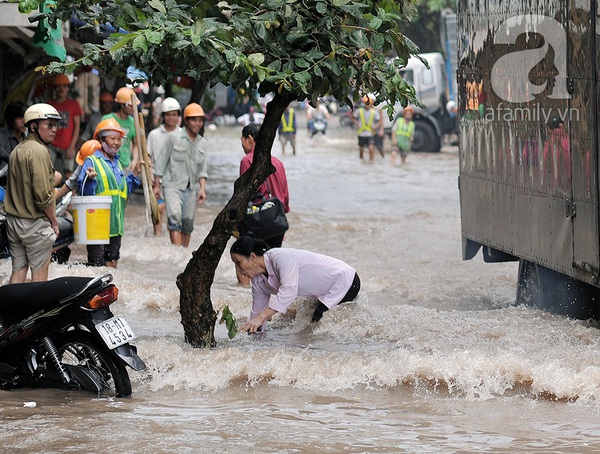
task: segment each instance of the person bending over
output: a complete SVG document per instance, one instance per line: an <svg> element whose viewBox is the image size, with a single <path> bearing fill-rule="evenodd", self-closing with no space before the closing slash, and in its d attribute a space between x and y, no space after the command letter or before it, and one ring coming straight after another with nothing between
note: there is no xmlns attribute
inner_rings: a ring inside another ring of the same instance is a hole
<svg viewBox="0 0 600 454"><path fill-rule="evenodd" d="M278 248L270 249L266 243L249 235L245 235L239 238L230 249L231 258L240 272L251 280L253 302L249 321L240 327L238 331L254 333L265 328L265 322L278 313L285 313L297 297L317 297L318 305L312 317L313 322L320 321L324 312L339 304L354 300L360 291L360 279L355 269L339 259L308 251L290 248Z"/></svg>

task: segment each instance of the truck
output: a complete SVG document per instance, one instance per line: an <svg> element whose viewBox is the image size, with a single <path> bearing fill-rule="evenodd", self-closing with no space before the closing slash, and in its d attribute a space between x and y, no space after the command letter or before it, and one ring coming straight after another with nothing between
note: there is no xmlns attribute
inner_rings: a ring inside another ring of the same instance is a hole
<svg viewBox="0 0 600 454"><path fill-rule="evenodd" d="M457 0L459 143L459 182L462 246L462 259L471 260L481 251L485 263L518 261L516 302L578 319L599 319L600 261L600 175L598 158L599 130L598 102L600 49L598 45L598 3L561 0L525 0L518 2L481 2L477 0Z"/></svg>

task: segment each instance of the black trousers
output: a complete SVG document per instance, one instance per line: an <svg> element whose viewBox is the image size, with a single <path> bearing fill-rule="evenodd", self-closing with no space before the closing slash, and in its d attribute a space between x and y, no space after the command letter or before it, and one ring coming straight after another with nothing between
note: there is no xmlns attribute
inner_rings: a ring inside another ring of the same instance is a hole
<svg viewBox="0 0 600 454"><path fill-rule="evenodd" d="M346 294L338 304L341 304L345 302L352 301L356 298L360 290L361 283L360 282L360 278L356 272L354 278L349 290ZM315 322L321 319L325 311L328 311L328 308L323 303L319 301L316 309L311 320Z"/></svg>

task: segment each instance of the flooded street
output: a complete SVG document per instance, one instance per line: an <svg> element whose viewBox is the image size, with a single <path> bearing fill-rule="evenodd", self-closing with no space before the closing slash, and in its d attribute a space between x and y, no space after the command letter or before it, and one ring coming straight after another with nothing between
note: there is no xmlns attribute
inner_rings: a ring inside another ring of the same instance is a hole
<svg viewBox="0 0 600 454"><path fill-rule="evenodd" d="M278 141L272 151L285 165L290 188L290 228L283 245L331 255L356 267L363 285L357 301L332 309L316 325L309 322L316 301L302 298L288 314L274 317L267 333L228 339L224 324L216 327L217 348L195 350L183 342L175 279L212 226L213 219L231 195L243 153L239 140L241 127L224 127L205 133L210 146L207 202L198 209L190 250L171 246L165 229L161 237L147 236L142 201L137 194L128 203L119 269L85 268L85 247L75 246L69 265L50 265L50 278L66 275L91 276L111 271L121 295L112 312L125 316L138 336L135 344L148 369L139 373L129 370L134 394L131 399L107 399L84 393L44 390L0 391L0 428L3 452L237 453L242 452L297 453L335 453L596 452L600 451L600 330L594 324L557 317L533 309L514 306L518 264L485 264L480 256L471 261L462 262L458 184L458 150L446 147L439 154L411 154L405 167L392 167L387 156L372 163L359 161L354 130L340 128L333 117L326 135L309 139L303 120L299 120L298 155L283 155ZM250 309L250 289L237 286L234 268L227 249L217 270L211 296L216 309L228 305L239 322L247 319ZM0 260L0 285L8 282L11 263ZM35 408L24 407L24 402L36 402Z"/></svg>

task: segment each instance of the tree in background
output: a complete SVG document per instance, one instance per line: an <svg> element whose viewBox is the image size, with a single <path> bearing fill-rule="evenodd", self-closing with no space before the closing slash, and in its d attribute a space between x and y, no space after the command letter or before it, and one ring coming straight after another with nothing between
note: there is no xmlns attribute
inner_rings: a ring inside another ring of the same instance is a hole
<svg viewBox="0 0 600 454"><path fill-rule="evenodd" d="M377 102L389 101L390 106L415 102L414 89L403 80L397 71L419 49L400 32L399 23L409 21L416 11L410 0L367 0L360 2L348 0L263 0L194 2L183 0L109 0L98 3L87 0L56 0L56 10L49 20L67 19L74 13L82 21L95 28L107 23L121 31L111 35L100 44L83 44L84 57L72 63L52 63L45 69L54 72L72 72L82 65L98 67L106 76L120 76L131 64L150 76L153 85L172 82L174 75L185 75L211 86L219 82L237 89L257 90L262 95L274 93L256 143L253 164L235 183L233 196L217 216L207 237L177 279L180 296L180 308L186 341L198 347L215 345L214 330L217 314L212 306L210 291L216 268L229 239L244 213L248 202L258 187L273 170L270 152L282 114L291 101L308 98L314 106L319 96L330 95L349 104L367 93L377 93ZM37 7L39 0L21 0L21 8Z"/></svg>
<svg viewBox="0 0 600 454"><path fill-rule="evenodd" d="M416 5L417 12L414 18L410 23L402 24L401 29L404 35L408 37L417 45L421 52L445 52L441 45L440 34L440 20L442 9L449 8L456 10L456 2L452 0L417 0Z"/></svg>

